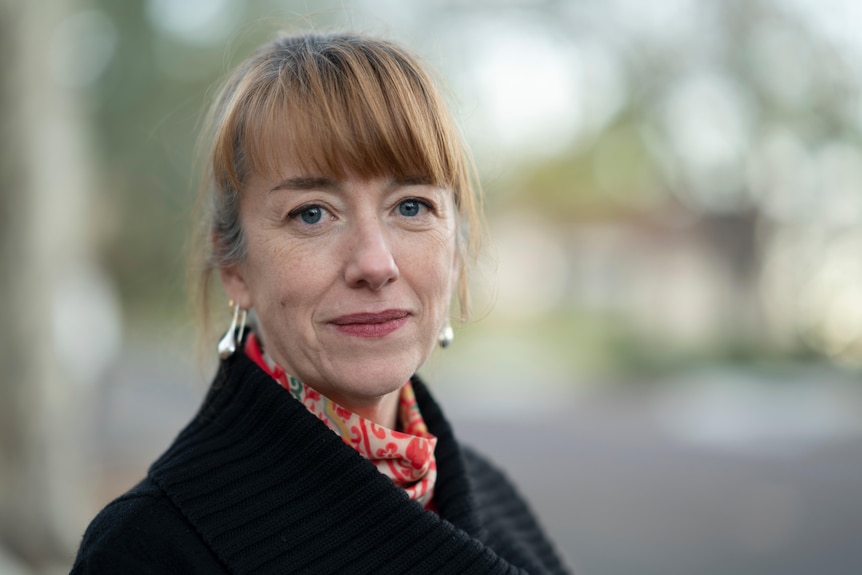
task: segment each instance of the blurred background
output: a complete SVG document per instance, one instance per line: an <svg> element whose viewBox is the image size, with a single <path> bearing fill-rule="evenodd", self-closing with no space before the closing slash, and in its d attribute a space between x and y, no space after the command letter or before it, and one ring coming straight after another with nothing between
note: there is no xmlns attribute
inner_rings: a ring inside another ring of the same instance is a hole
<svg viewBox="0 0 862 575"><path fill-rule="evenodd" d="M423 368L464 441L482 448L515 478L578 575L862 574L862 33L862 4L849 0L433 0L335 0L310 3L286 0L0 0L0 404L0 575L67 573L84 528L100 507L133 485L194 412L211 376L215 357L196 361L195 321L184 291L185 253L196 189L195 138L214 82L278 30L349 28L384 35L405 43L436 69L478 163L487 196L490 239L474 276L475 320L458 328L455 344Z"/></svg>

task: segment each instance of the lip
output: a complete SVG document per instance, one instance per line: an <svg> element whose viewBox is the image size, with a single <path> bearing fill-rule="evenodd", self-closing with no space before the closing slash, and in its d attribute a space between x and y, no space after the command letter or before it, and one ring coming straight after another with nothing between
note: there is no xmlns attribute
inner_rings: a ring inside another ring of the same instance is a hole
<svg viewBox="0 0 862 575"><path fill-rule="evenodd" d="M391 309L380 312L364 312L339 316L330 322L340 333L353 336L371 338L377 338L385 336L399 329L408 321L410 314L407 310L397 309Z"/></svg>

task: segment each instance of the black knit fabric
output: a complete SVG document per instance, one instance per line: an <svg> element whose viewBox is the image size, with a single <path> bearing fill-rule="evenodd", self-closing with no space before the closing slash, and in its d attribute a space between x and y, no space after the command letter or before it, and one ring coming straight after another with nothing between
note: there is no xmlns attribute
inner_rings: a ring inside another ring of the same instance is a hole
<svg viewBox="0 0 862 575"><path fill-rule="evenodd" d="M139 574L172 573L209 574L329 573L350 574L518 574L567 573L565 568L520 496L499 471L476 453L459 446L446 419L422 382L414 377L413 384L421 412L431 432L438 437L436 452L438 475L435 491L436 513L426 511L322 423L241 352L223 363L198 414L150 469L147 479L106 507L93 521L85 535L71 574Z"/></svg>

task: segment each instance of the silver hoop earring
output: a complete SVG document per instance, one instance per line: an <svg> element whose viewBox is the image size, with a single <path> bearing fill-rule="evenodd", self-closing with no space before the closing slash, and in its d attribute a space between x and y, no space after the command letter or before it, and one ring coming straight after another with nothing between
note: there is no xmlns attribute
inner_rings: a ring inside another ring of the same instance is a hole
<svg viewBox="0 0 862 575"><path fill-rule="evenodd" d="M441 349L445 349L453 342L454 338L454 331L448 319L445 324L441 330L438 337L438 343Z"/></svg>
<svg viewBox="0 0 862 575"><path fill-rule="evenodd" d="M217 348L219 357L223 360L228 358L234 354L236 350L237 342L242 340L243 333L244 333L247 316L247 310L241 310L239 304L235 304L232 299L229 303L233 308L233 315L231 323L227 331L219 341ZM239 331L236 330L239 323Z"/></svg>

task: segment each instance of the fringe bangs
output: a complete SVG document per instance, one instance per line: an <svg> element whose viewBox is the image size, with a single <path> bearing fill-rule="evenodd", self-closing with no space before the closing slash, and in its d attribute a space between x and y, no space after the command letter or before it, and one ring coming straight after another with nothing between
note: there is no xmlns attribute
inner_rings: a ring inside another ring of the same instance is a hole
<svg viewBox="0 0 862 575"><path fill-rule="evenodd" d="M458 203L466 185L466 174L460 142L451 137L457 133L449 118L438 113L445 108L437 94L428 90L432 82L396 53L386 52L378 46L330 46L323 52L310 49L292 66L276 58L260 63L265 69L244 76L257 79L253 85L237 85L224 116L213 157L214 176L239 192L250 173L277 175L285 164L295 166L305 173L343 179L351 175L366 179L386 176L420 178L455 191Z"/></svg>

